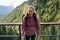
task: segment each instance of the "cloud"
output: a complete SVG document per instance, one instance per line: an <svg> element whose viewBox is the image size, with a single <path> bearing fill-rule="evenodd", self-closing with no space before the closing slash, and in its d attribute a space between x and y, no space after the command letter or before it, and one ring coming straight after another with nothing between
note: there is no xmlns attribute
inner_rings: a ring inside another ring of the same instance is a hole
<svg viewBox="0 0 60 40"><path fill-rule="evenodd" d="M12 0L0 0L0 5L8 6L12 4Z"/></svg>
<svg viewBox="0 0 60 40"><path fill-rule="evenodd" d="M26 0L15 0L13 1L14 3L13 2L14 7L15 7L19 5L25 1L28 1Z"/></svg>
<svg viewBox="0 0 60 40"><path fill-rule="evenodd" d="M15 7L21 4L23 2L28 0L0 0L0 5L7 6L11 6Z"/></svg>

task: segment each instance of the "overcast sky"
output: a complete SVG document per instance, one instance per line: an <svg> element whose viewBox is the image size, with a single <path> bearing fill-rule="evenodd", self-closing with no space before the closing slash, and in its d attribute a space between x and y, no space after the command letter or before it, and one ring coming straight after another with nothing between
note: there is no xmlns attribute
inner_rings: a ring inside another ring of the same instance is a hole
<svg viewBox="0 0 60 40"><path fill-rule="evenodd" d="M0 0L0 5L5 6L11 6L15 7L19 5L25 1L28 1L26 0Z"/></svg>

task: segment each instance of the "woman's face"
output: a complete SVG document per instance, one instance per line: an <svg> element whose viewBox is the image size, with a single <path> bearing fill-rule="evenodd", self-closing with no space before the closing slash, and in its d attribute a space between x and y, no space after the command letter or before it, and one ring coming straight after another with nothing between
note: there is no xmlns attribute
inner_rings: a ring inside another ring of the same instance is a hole
<svg viewBox="0 0 60 40"><path fill-rule="evenodd" d="M31 8L29 8L28 11L28 15L32 16L34 12L35 11Z"/></svg>

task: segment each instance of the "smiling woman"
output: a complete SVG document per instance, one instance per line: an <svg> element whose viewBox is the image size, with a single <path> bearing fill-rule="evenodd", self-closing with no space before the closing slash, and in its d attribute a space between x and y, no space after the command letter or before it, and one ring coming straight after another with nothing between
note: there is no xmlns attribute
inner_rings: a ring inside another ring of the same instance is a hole
<svg viewBox="0 0 60 40"><path fill-rule="evenodd" d="M21 4L25 1L28 1L26 0L0 0L0 5L7 6L11 6L16 7Z"/></svg>

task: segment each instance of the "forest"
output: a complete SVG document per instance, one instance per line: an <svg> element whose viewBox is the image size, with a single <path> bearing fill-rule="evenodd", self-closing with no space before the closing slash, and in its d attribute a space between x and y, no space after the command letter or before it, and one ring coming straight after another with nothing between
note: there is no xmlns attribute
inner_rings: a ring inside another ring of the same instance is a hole
<svg viewBox="0 0 60 40"><path fill-rule="evenodd" d="M11 13L6 15L0 19L0 23L22 23L22 16L26 14L27 8L27 7L31 5L35 7L36 11L40 21L43 22L58 22L59 24L60 20L60 0L30 0L23 2L23 3L15 8ZM41 31L40 30L40 35L60 35L60 25L41 25L40 29ZM4 26L0 26L0 35L19 35L19 29L18 28L20 27L16 26L6 26L2 25ZM40 37L40 40L60 40L60 37L55 37L57 36L53 37L55 36L51 36L49 37ZM20 38L18 37L13 37L1 38L0 36L0 40L20 40ZM35 39L37 40L37 38Z"/></svg>

